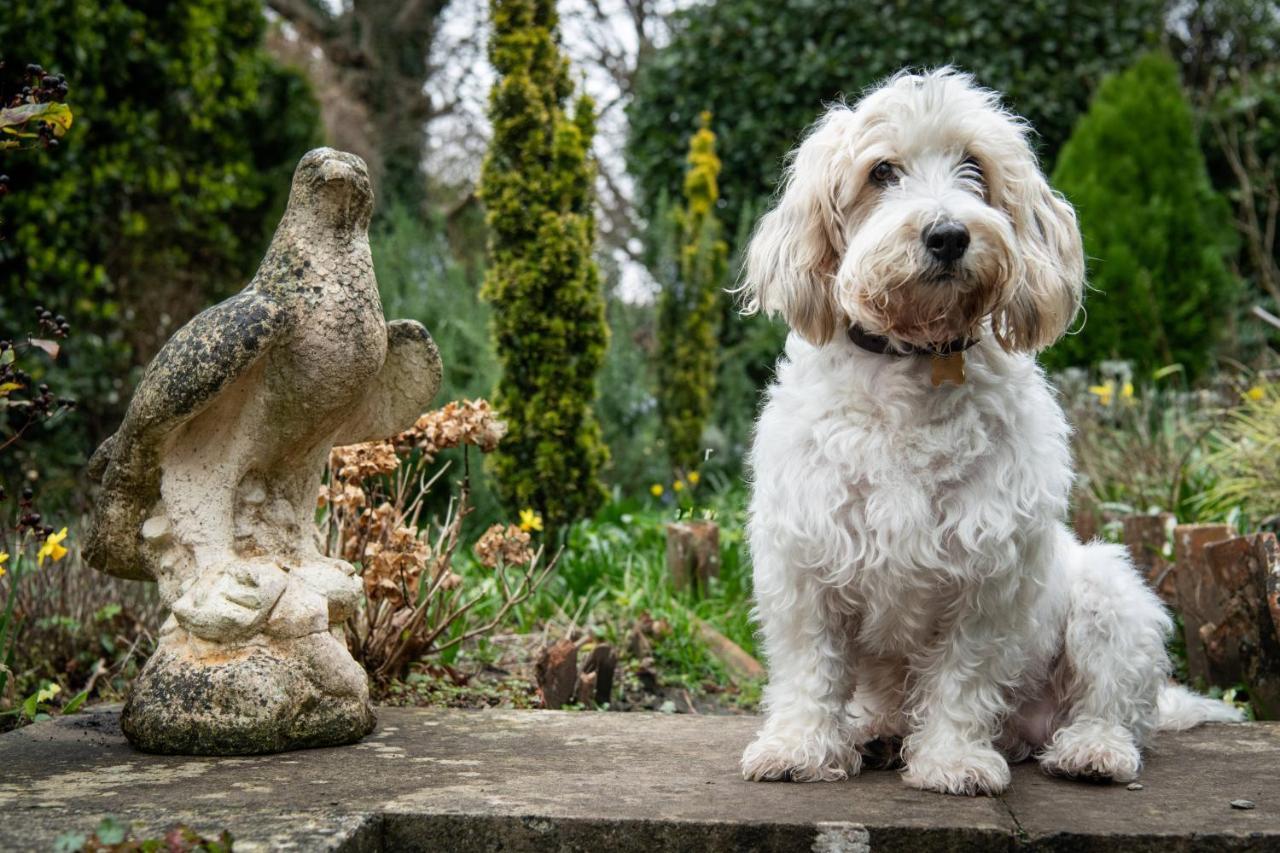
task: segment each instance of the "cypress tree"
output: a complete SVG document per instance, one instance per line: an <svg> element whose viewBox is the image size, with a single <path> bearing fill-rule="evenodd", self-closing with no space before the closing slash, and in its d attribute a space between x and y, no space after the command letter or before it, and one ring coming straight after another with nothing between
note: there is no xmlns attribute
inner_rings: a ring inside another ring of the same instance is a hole
<svg viewBox="0 0 1280 853"><path fill-rule="evenodd" d="M1209 368L1214 344L1236 294L1236 283L1226 264L1234 243L1228 206L1212 189L1175 64L1165 55L1153 53L1141 57L1130 69L1106 80L1063 148L1052 180L1077 208L1089 264L1090 291L1086 297L1086 321L1080 334L1068 336L1043 355L1050 367L1085 365L1116 357L1133 362L1137 376L1176 362L1192 379Z"/></svg>
<svg viewBox="0 0 1280 853"><path fill-rule="evenodd" d="M494 402L509 428L508 436L490 460L502 501L512 510L532 508L542 514L549 527L559 527L594 512L606 495L598 475L608 456L593 409L597 374L603 362L608 337L599 273L592 257L594 223L592 203L593 167L589 155L595 120L592 102L585 94L576 98L571 114L566 108L573 95L568 62L560 50L555 0L491 0L490 59L498 75L488 106L494 134L481 175L480 196L486 207L490 261L481 294L493 305L493 330L501 371Z"/></svg>
<svg viewBox="0 0 1280 853"><path fill-rule="evenodd" d="M721 164L715 152L716 137L710 128L710 112L701 115L699 128L691 138L683 187L684 205L673 210L675 235L679 241L678 264L660 294L658 325L660 348L657 369L657 399L670 459L675 467L686 472L699 465L702 435L712 410L717 362L719 303L718 292L726 277L728 251L715 210L719 195L718 180Z"/></svg>

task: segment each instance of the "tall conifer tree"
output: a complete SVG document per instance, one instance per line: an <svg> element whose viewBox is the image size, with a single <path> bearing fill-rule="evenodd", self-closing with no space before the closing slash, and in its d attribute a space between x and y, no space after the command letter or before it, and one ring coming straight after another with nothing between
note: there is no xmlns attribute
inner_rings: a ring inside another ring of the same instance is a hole
<svg viewBox="0 0 1280 853"><path fill-rule="evenodd" d="M1188 103L1179 84L1177 67L1169 57L1154 52L1141 57L1129 70L1105 80L1062 150L1052 179L1077 209L1088 257L1090 289L1085 302L1087 318L1080 334L1068 336L1043 355L1048 366L1061 367L1117 358L1132 361L1140 375L1177 362L1192 378L1210 368L1213 346L1235 299L1237 283L1225 264L1234 242L1228 206L1212 190Z"/></svg>
<svg viewBox="0 0 1280 853"><path fill-rule="evenodd" d="M608 457L593 410L597 374L603 362L608 337L599 273L593 258L593 166L589 153L595 126L593 104L585 94L575 98L567 61L560 48L555 0L492 0L490 58L498 76L489 100L493 139L482 170L480 196L486 207L490 261L482 294L494 307L493 331L502 371L494 401L510 432L491 460L502 500L513 510L531 508L542 514L550 527L559 527L592 513L606 496L599 474Z"/></svg>
<svg viewBox="0 0 1280 853"><path fill-rule="evenodd" d="M715 136L710 127L711 114L702 113L699 128L691 138L683 189L684 205L673 210L675 236L679 241L679 255L671 280L664 282L659 305L659 350L657 399L671 463L685 472L696 468L700 461L702 434L712 410L717 363L718 323L720 314L718 294L726 278L728 250L716 212L720 163L715 151Z"/></svg>

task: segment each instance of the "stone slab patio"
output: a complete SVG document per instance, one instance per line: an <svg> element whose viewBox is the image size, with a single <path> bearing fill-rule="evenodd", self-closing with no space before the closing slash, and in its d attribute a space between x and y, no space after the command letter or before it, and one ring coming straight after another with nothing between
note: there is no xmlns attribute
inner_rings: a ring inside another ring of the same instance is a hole
<svg viewBox="0 0 1280 853"><path fill-rule="evenodd" d="M150 756L133 751L120 734L115 710L97 710L24 728L0 737L0 851L49 850L59 834L92 831L107 814L134 826L135 838L155 837L177 822L209 835L230 829L238 850L679 851L953 851L986 850L1119 851L1280 850L1280 723L1216 726L1158 737L1137 791L1118 785L1093 785L1043 777L1032 763L1015 767L1013 788L1005 797L962 799L908 790L893 771L869 771L849 783L809 784L746 784L737 773L737 757L759 723L755 718L518 711L476 712L383 708L374 734L358 745L261 757L213 758ZM1237 798L1255 802L1252 811L1231 808Z"/></svg>

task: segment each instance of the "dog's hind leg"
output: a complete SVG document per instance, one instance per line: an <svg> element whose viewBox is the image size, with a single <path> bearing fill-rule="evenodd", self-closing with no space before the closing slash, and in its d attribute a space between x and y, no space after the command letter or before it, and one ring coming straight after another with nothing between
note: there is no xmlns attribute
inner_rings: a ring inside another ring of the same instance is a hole
<svg viewBox="0 0 1280 853"><path fill-rule="evenodd" d="M1165 608L1133 567L1123 547L1095 542L1084 546L1074 542L1063 550L1069 594L1062 665L1068 667L1062 717L1067 722L1053 734L1038 757L1046 773L1127 782L1137 777L1141 764L1140 750L1157 722L1157 699L1167 679L1170 667L1165 645L1173 624Z"/></svg>

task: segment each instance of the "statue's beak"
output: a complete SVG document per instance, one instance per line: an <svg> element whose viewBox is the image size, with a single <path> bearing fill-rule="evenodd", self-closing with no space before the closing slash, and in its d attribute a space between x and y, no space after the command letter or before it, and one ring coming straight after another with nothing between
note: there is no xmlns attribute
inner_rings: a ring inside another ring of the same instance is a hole
<svg viewBox="0 0 1280 853"><path fill-rule="evenodd" d="M326 160L321 166L320 173L322 178L326 183L334 181L343 181L354 182L356 173L352 166L338 159L334 158Z"/></svg>

